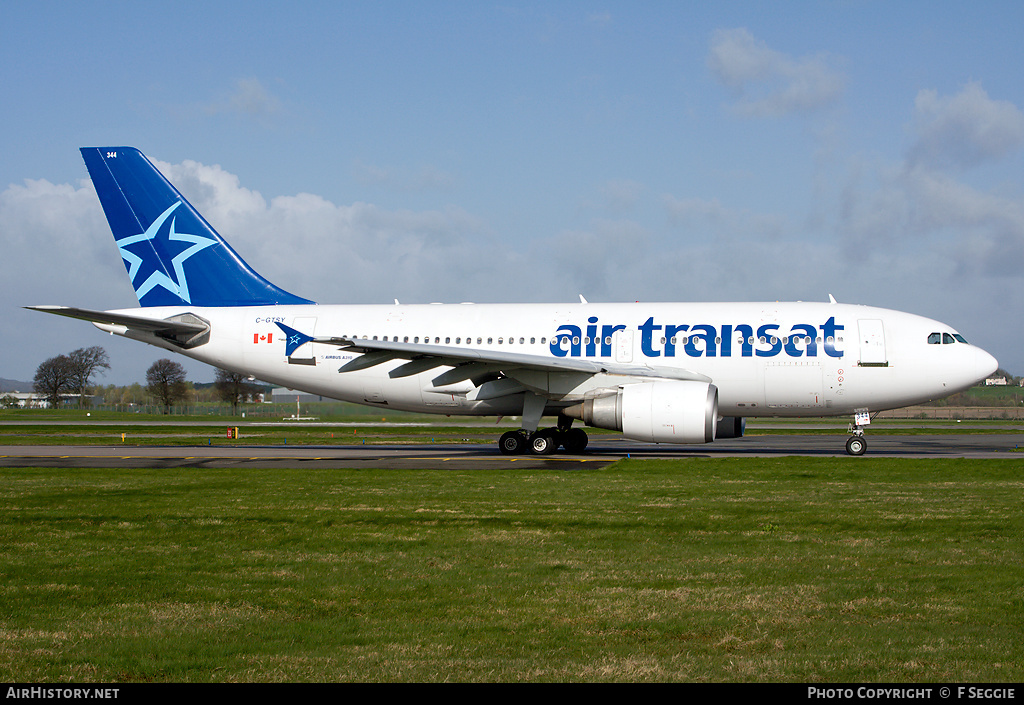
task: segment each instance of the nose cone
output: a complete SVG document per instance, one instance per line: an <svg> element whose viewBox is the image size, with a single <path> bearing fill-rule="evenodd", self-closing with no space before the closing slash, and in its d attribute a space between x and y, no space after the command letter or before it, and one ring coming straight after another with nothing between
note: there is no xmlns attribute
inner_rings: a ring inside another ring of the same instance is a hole
<svg viewBox="0 0 1024 705"><path fill-rule="evenodd" d="M975 378L979 381L986 379L996 372L998 368L998 362L996 358L987 352L979 348L975 348L974 370Z"/></svg>

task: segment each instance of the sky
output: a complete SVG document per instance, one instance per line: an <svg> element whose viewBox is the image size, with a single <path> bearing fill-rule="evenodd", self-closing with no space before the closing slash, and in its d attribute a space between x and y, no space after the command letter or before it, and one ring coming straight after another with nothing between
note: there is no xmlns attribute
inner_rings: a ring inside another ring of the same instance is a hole
<svg viewBox="0 0 1024 705"><path fill-rule="evenodd" d="M41 361L76 348L103 345L112 363L100 384L144 382L146 368L167 352L100 332L86 323L22 309L47 303L110 310L138 305L77 148L84 146L134 146L144 151L255 270L286 290L321 303L537 302L717 301L836 300L908 311L943 321L996 356L1013 374L1024 374L1024 83L1023 4L1018 2L497 2L216 2L62 2L6 0L0 7L0 140L0 238L4 253L0 283L0 377L30 381ZM213 381L214 369L179 357L194 382Z"/></svg>

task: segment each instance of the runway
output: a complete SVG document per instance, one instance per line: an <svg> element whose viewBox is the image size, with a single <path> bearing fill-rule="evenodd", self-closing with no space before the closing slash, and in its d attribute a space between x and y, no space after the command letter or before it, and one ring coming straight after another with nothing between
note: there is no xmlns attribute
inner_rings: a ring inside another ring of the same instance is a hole
<svg viewBox="0 0 1024 705"><path fill-rule="evenodd" d="M735 457L762 458L792 456L815 457L842 457L856 463L860 458L848 456L844 448L844 434L750 436L740 439L721 440L709 445L681 446L643 443L615 437L594 436L585 454L571 455L560 452L549 456L502 456L494 443L266 446L130 446L38 445L6 446L0 450L0 467L113 468L180 468L184 467L231 468L305 467L314 468L449 469L542 468L565 470L602 467L623 458L702 458ZM979 434L868 435L868 451L862 458L1024 458L1024 433Z"/></svg>

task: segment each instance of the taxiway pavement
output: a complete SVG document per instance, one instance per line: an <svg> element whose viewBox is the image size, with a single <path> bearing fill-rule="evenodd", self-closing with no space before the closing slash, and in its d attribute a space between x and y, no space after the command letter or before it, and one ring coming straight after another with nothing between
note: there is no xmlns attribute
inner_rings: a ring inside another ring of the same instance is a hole
<svg viewBox="0 0 1024 705"><path fill-rule="evenodd" d="M844 434L754 436L717 441L713 444L688 446L643 443L615 437L593 436L586 454L572 455L561 452L548 456L529 455L503 456L494 443L261 446L145 446L25 445L0 447L0 467L103 467L126 468L236 467L262 468L270 467L454 469L531 468L574 469L601 467L623 458L655 458L776 457L793 456L816 457L848 457L851 463L860 459L846 455ZM963 458L1024 458L1024 433L970 434L868 435L868 450L864 457Z"/></svg>

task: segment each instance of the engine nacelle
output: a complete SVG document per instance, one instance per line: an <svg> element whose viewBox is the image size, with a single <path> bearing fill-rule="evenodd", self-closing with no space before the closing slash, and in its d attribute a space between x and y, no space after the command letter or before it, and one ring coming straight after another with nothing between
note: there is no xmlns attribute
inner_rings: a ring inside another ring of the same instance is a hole
<svg viewBox="0 0 1024 705"><path fill-rule="evenodd" d="M585 399L583 403L564 410L566 416L583 420L589 426L620 431L628 438L645 441L669 443L705 443L713 441L717 434L718 388L709 382L660 380L625 385L613 391L597 392Z"/></svg>

